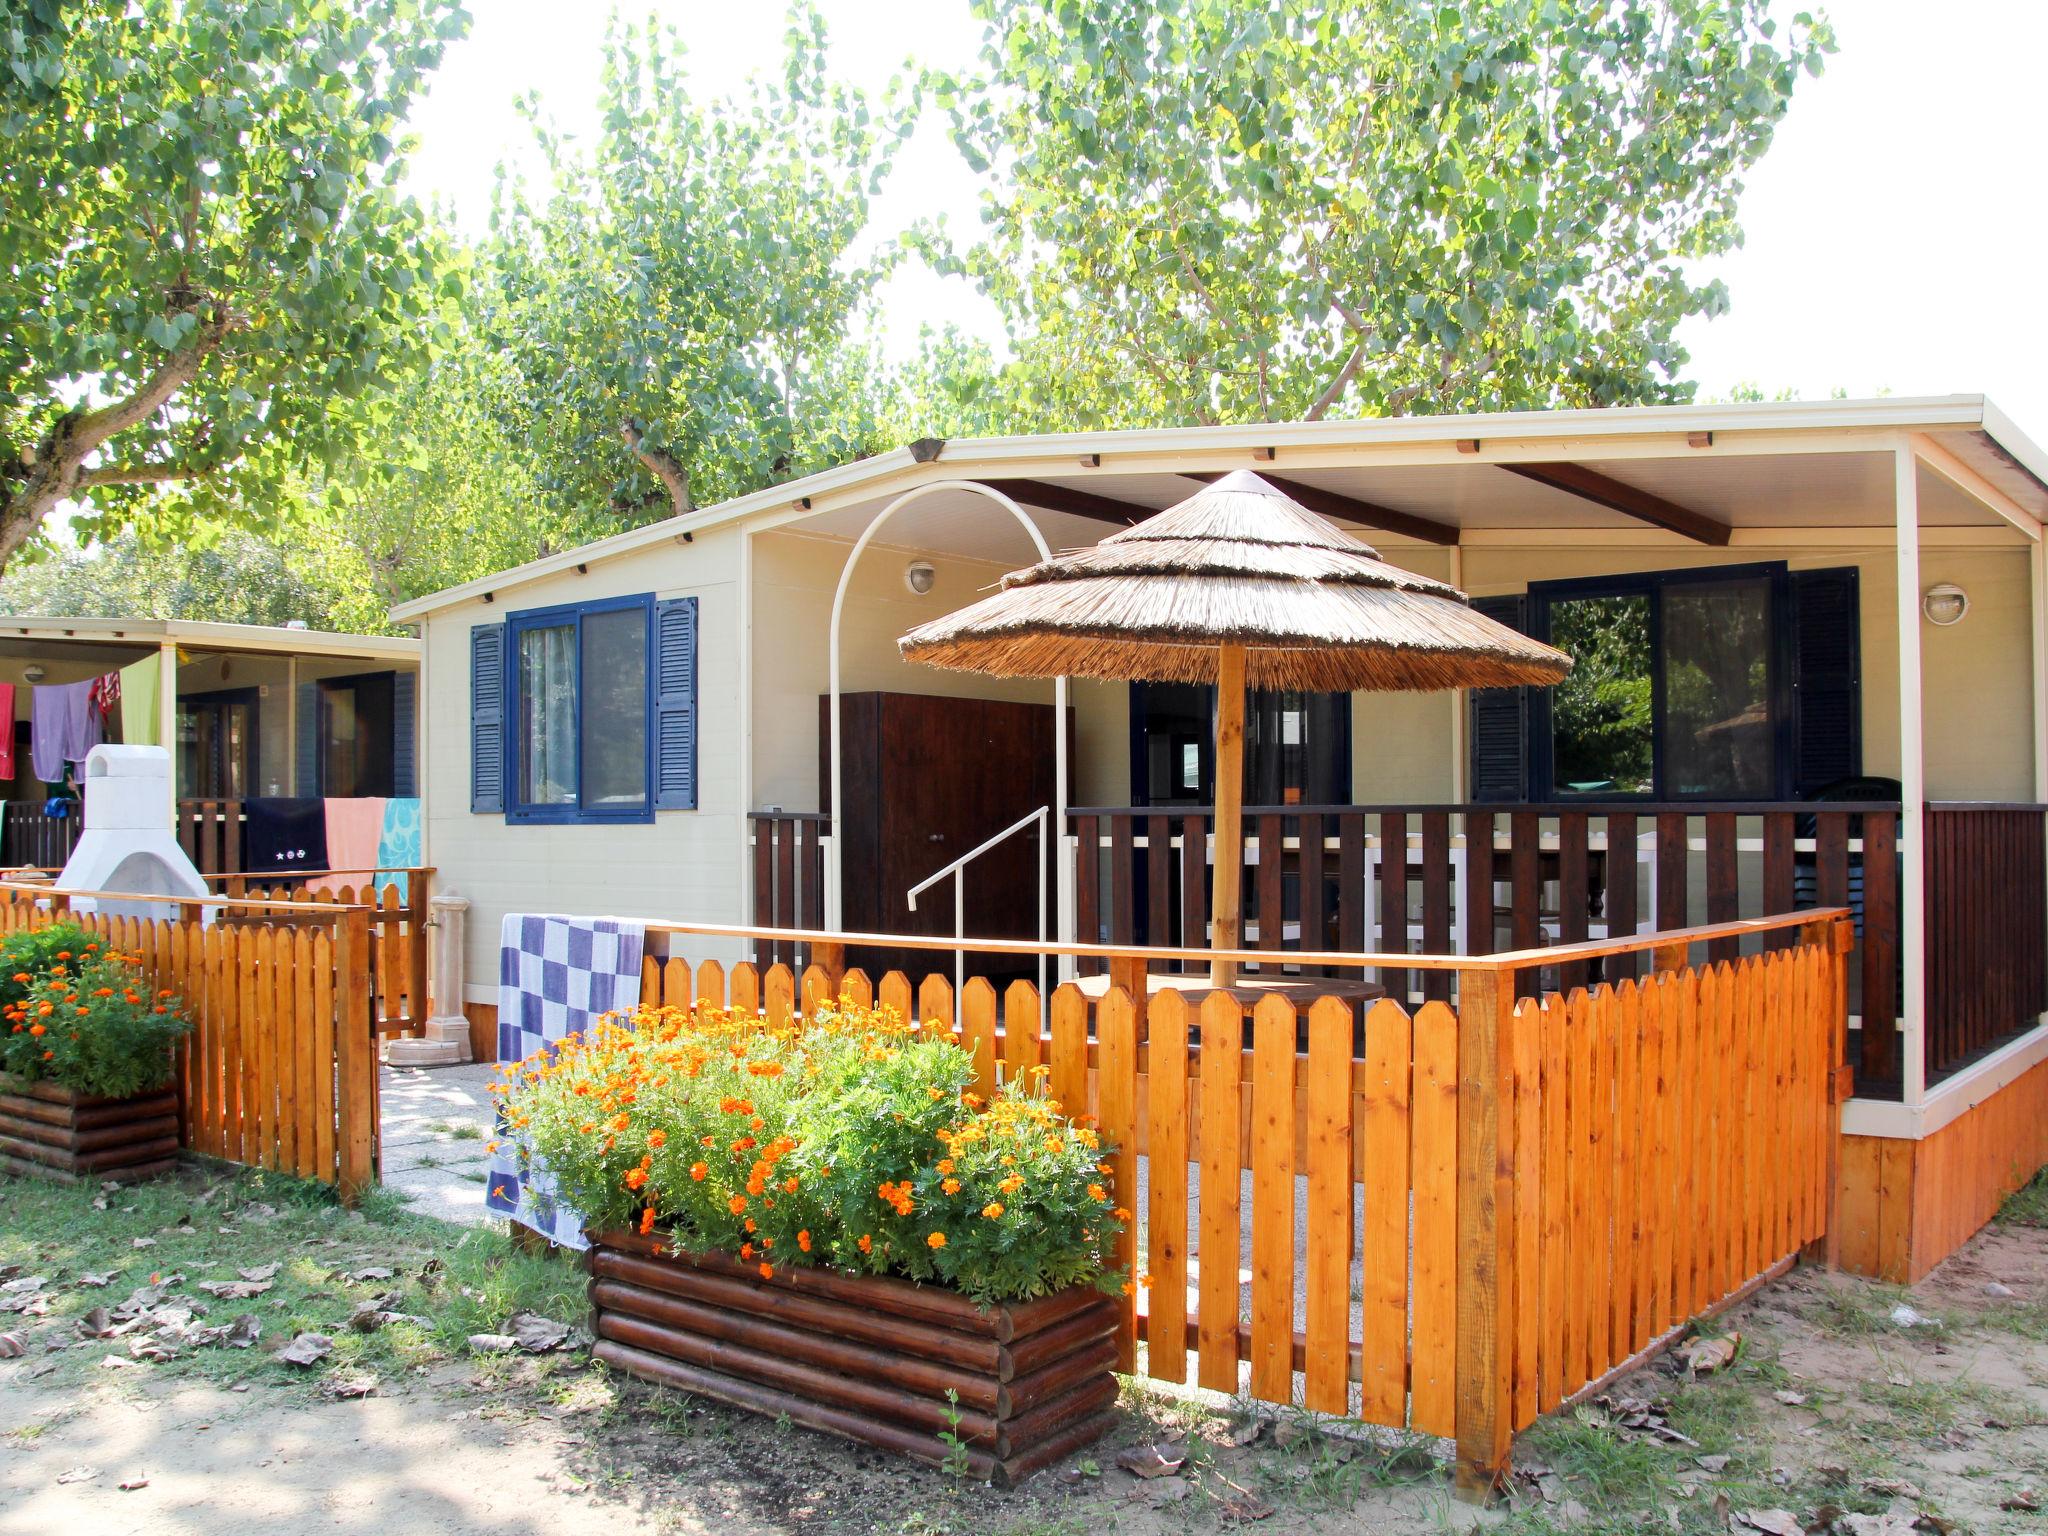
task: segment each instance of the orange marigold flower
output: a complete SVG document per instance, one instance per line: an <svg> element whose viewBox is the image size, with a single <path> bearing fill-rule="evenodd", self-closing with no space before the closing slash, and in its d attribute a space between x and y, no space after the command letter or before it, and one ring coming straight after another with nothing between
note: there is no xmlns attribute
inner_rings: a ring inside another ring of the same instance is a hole
<svg viewBox="0 0 2048 1536"><path fill-rule="evenodd" d="M1086 1191L1089 1197L1099 1203L1106 1203L1108 1199L1107 1193L1101 1185L1090 1183Z"/></svg>
<svg viewBox="0 0 2048 1536"><path fill-rule="evenodd" d="M26 972L17 972L12 978L16 983L23 984L29 983L32 979L31 974Z"/></svg>
<svg viewBox="0 0 2048 1536"><path fill-rule="evenodd" d="M652 1149L658 1149L664 1146L667 1139L665 1131L657 1129L649 1133L647 1140L647 1146Z"/></svg>
<svg viewBox="0 0 2048 1536"><path fill-rule="evenodd" d="M754 1253L754 1244L750 1241L742 1243L739 1252L742 1260L752 1260Z"/></svg>
<svg viewBox="0 0 2048 1536"><path fill-rule="evenodd" d="M981 1214L984 1218L992 1220L1000 1218L1004 1213L1005 1208L1001 1202L992 1202L984 1207Z"/></svg>
<svg viewBox="0 0 2048 1536"><path fill-rule="evenodd" d="M1021 1175L1013 1175L1002 1180L999 1186L1000 1191L1006 1195L1013 1194L1023 1187L1025 1181Z"/></svg>
<svg viewBox="0 0 2048 1536"><path fill-rule="evenodd" d="M173 991L169 989L163 989L158 992L157 996L161 999L169 999L174 995Z"/></svg>
<svg viewBox="0 0 2048 1536"><path fill-rule="evenodd" d="M758 1267L760 1275L764 1279L772 1279L774 1273L772 1265L766 1262L762 1262Z"/></svg>
<svg viewBox="0 0 2048 1536"><path fill-rule="evenodd" d="M946 1158L938 1161L935 1168L942 1174L952 1174L956 1168L953 1158Z"/></svg>
<svg viewBox="0 0 2048 1536"><path fill-rule="evenodd" d="M624 1176L624 1183L629 1190L638 1191L646 1184L649 1176L646 1170L637 1167L628 1171Z"/></svg>
<svg viewBox="0 0 2048 1536"><path fill-rule="evenodd" d="M1118 1207L1112 1213L1113 1219L1121 1223L1128 1223L1132 1218L1132 1213L1128 1208Z"/></svg>
<svg viewBox="0 0 2048 1536"><path fill-rule="evenodd" d="M757 1229L755 1221L752 1217L747 1217L744 1222L744 1230L750 1234L756 1233Z"/></svg>
<svg viewBox="0 0 2048 1536"><path fill-rule="evenodd" d="M94 996L101 998L108 998L113 996L113 989L109 987L102 987L95 991Z"/></svg>
<svg viewBox="0 0 2048 1536"><path fill-rule="evenodd" d="M858 1241L859 1251L864 1255L870 1253L872 1248L872 1237L868 1234L863 1234Z"/></svg>
<svg viewBox="0 0 2048 1536"><path fill-rule="evenodd" d="M742 1214L746 1211L748 1202L745 1197L737 1194L728 1199L728 1208L731 1214L738 1215Z"/></svg>
<svg viewBox="0 0 2048 1536"><path fill-rule="evenodd" d="M700 1161L693 1164L690 1169L690 1174L693 1180L701 1182L708 1176L708 1165Z"/></svg>
<svg viewBox="0 0 2048 1536"><path fill-rule="evenodd" d="M654 1225L656 1213L654 1207L650 1206L644 1209L639 1227L640 1234L644 1236L650 1233Z"/></svg>
<svg viewBox="0 0 2048 1536"><path fill-rule="evenodd" d="M47 1026L38 1023L30 1026L29 1033L33 1036L41 1036L47 1033Z"/></svg>
<svg viewBox="0 0 2048 1536"><path fill-rule="evenodd" d="M54 1012L54 1005L48 1002L45 1002L38 1005L38 1013L42 1016L48 1016Z"/></svg>
<svg viewBox="0 0 2048 1536"><path fill-rule="evenodd" d="M1122 1287L1122 1294L1128 1297L1135 1295L1136 1287L1133 1283L1126 1281Z"/></svg>
<svg viewBox="0 0 2048 1536"><path fill-rule="evenodd" d="M82 1016L90 1013L89 1007L81 1005L75 1008L75 1013Z"/></svg>
<svg viewBox="0 0 2048 1536"><path fill-rule="evenodd" d="M942 1181L942 1190L946 1195L957 1194L961 1187L960 1181L956 1178L948 1178Z"/></svg>
<svg viewBox="0 0 2048 1536"><path fill-rule="evenodd" d="M799 1230L797 1239L800 1250L807 1253L811 1251L812 1241L808 1229Z"/></svg>
<svg viewBox="0 0 2048 1536"><path fill-rule="evenodd" d="M944 1248L947 1244L947 1239L943 1232L934 1231L927 1236L927 1246L935 1250Z"/></svg>
<svg viewBox="0 0 2048 1536"><path fill-rule="evenodd" d="M783 1189L786 1194L795 1194L800 1187L800 1182L797 1176L791 1176L783 1181Z"/></svg>

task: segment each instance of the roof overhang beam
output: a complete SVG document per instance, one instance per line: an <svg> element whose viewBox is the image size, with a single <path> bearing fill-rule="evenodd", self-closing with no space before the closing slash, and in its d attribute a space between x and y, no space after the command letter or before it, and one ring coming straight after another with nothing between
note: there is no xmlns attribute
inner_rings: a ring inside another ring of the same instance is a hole
<svg viewBox="0 0 2048 1536"><path fill-rule="evenodd" d="M1559 460L1555 462L1499 462L1499 468L1703 544L1720 547L1729 544L1733 532L1730 525L1577 463Z"/></svg>

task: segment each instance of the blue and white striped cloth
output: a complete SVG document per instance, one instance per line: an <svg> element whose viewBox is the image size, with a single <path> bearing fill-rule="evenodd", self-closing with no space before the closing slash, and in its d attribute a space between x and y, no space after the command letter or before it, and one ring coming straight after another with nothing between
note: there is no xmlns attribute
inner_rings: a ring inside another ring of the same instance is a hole
<svg viewBox="0 0 2048 1536"><path fill-rule="evenodd" d="M631 920L508 913L502 923L498 1017L498 1057L504 1063L523 1061L613 1012L630 1012L639 1002L645 925ZM558 1203L553 1179L539 1159L527 1155L501 1118L487 1186L487 1207L535 1230L558 1244L579 1249L588 1247L579 1213Z"/></svg>

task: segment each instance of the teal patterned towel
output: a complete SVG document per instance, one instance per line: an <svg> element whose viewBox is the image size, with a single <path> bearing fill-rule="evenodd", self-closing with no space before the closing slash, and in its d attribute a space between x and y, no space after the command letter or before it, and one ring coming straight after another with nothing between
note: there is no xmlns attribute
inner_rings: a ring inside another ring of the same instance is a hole
<svg viewBox="0 0 2048 1536"><path fill-rule="evenodd" d="M392 798L387 800L383 825L376 860L379 870L392 869L400 870L420 866L422 850L421 801L417 798ZM397 886L401 901L408 898L408 877L398 873L389 881Z"/></svg>

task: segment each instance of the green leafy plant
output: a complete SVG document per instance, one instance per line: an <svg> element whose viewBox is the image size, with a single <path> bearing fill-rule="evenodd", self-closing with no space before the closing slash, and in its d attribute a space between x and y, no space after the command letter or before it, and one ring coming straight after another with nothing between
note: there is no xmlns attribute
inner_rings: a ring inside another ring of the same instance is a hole
<svg viewBox="0 0 2048 1536"><path fill-rule="evenodd" d="M957 1478L966 1478L970 1469L969 1453L966 1440L959 1432L962 1416L958 1407L958 1391L948 1387L946 1394L947 1407L945 1412L948 1428L937 1435L939 1442L947 1448L940 1467L947 1475Z"/></svg>
<svg viewBox="0 0 2048 1536"><path fill-rule="evenodd" d="M74 925L58 925L37 935L48 958L38 970L12 967L5 973L6 1002L0 1008L0 1068L20 1080L48 1083L93 1097L124 1098L162 1088L173 1077L172 1044L190 1027L177 998L166 991L152 991L136 957L116 952ZM1 954L18 954L28 947L10 944Z"/></svg>
<svg viewBox="0 0 2048 1536"><path fill-rule="evenodd" d="M1045 1094L1043 1074L1004 1085L987 1103L970 1090L973 1061L954 1041L908 1024L891 1010L844 1004L780 1026L735 1009L642 1010L629 1025L609 1021L505 1072L506 1119L527 1158L545 1162L565 1199L595 1228L663 1229L682 1250L731 1252L771 1276L778 1267L817 1265L947 1283L978 1303L1021 1299L1084 1283L1110 1289L1130 1282L1116 1269L1115 1238L1131 1213L1110 1207L1105 1150L1096 1131L1068 1119Z"/></svg>

